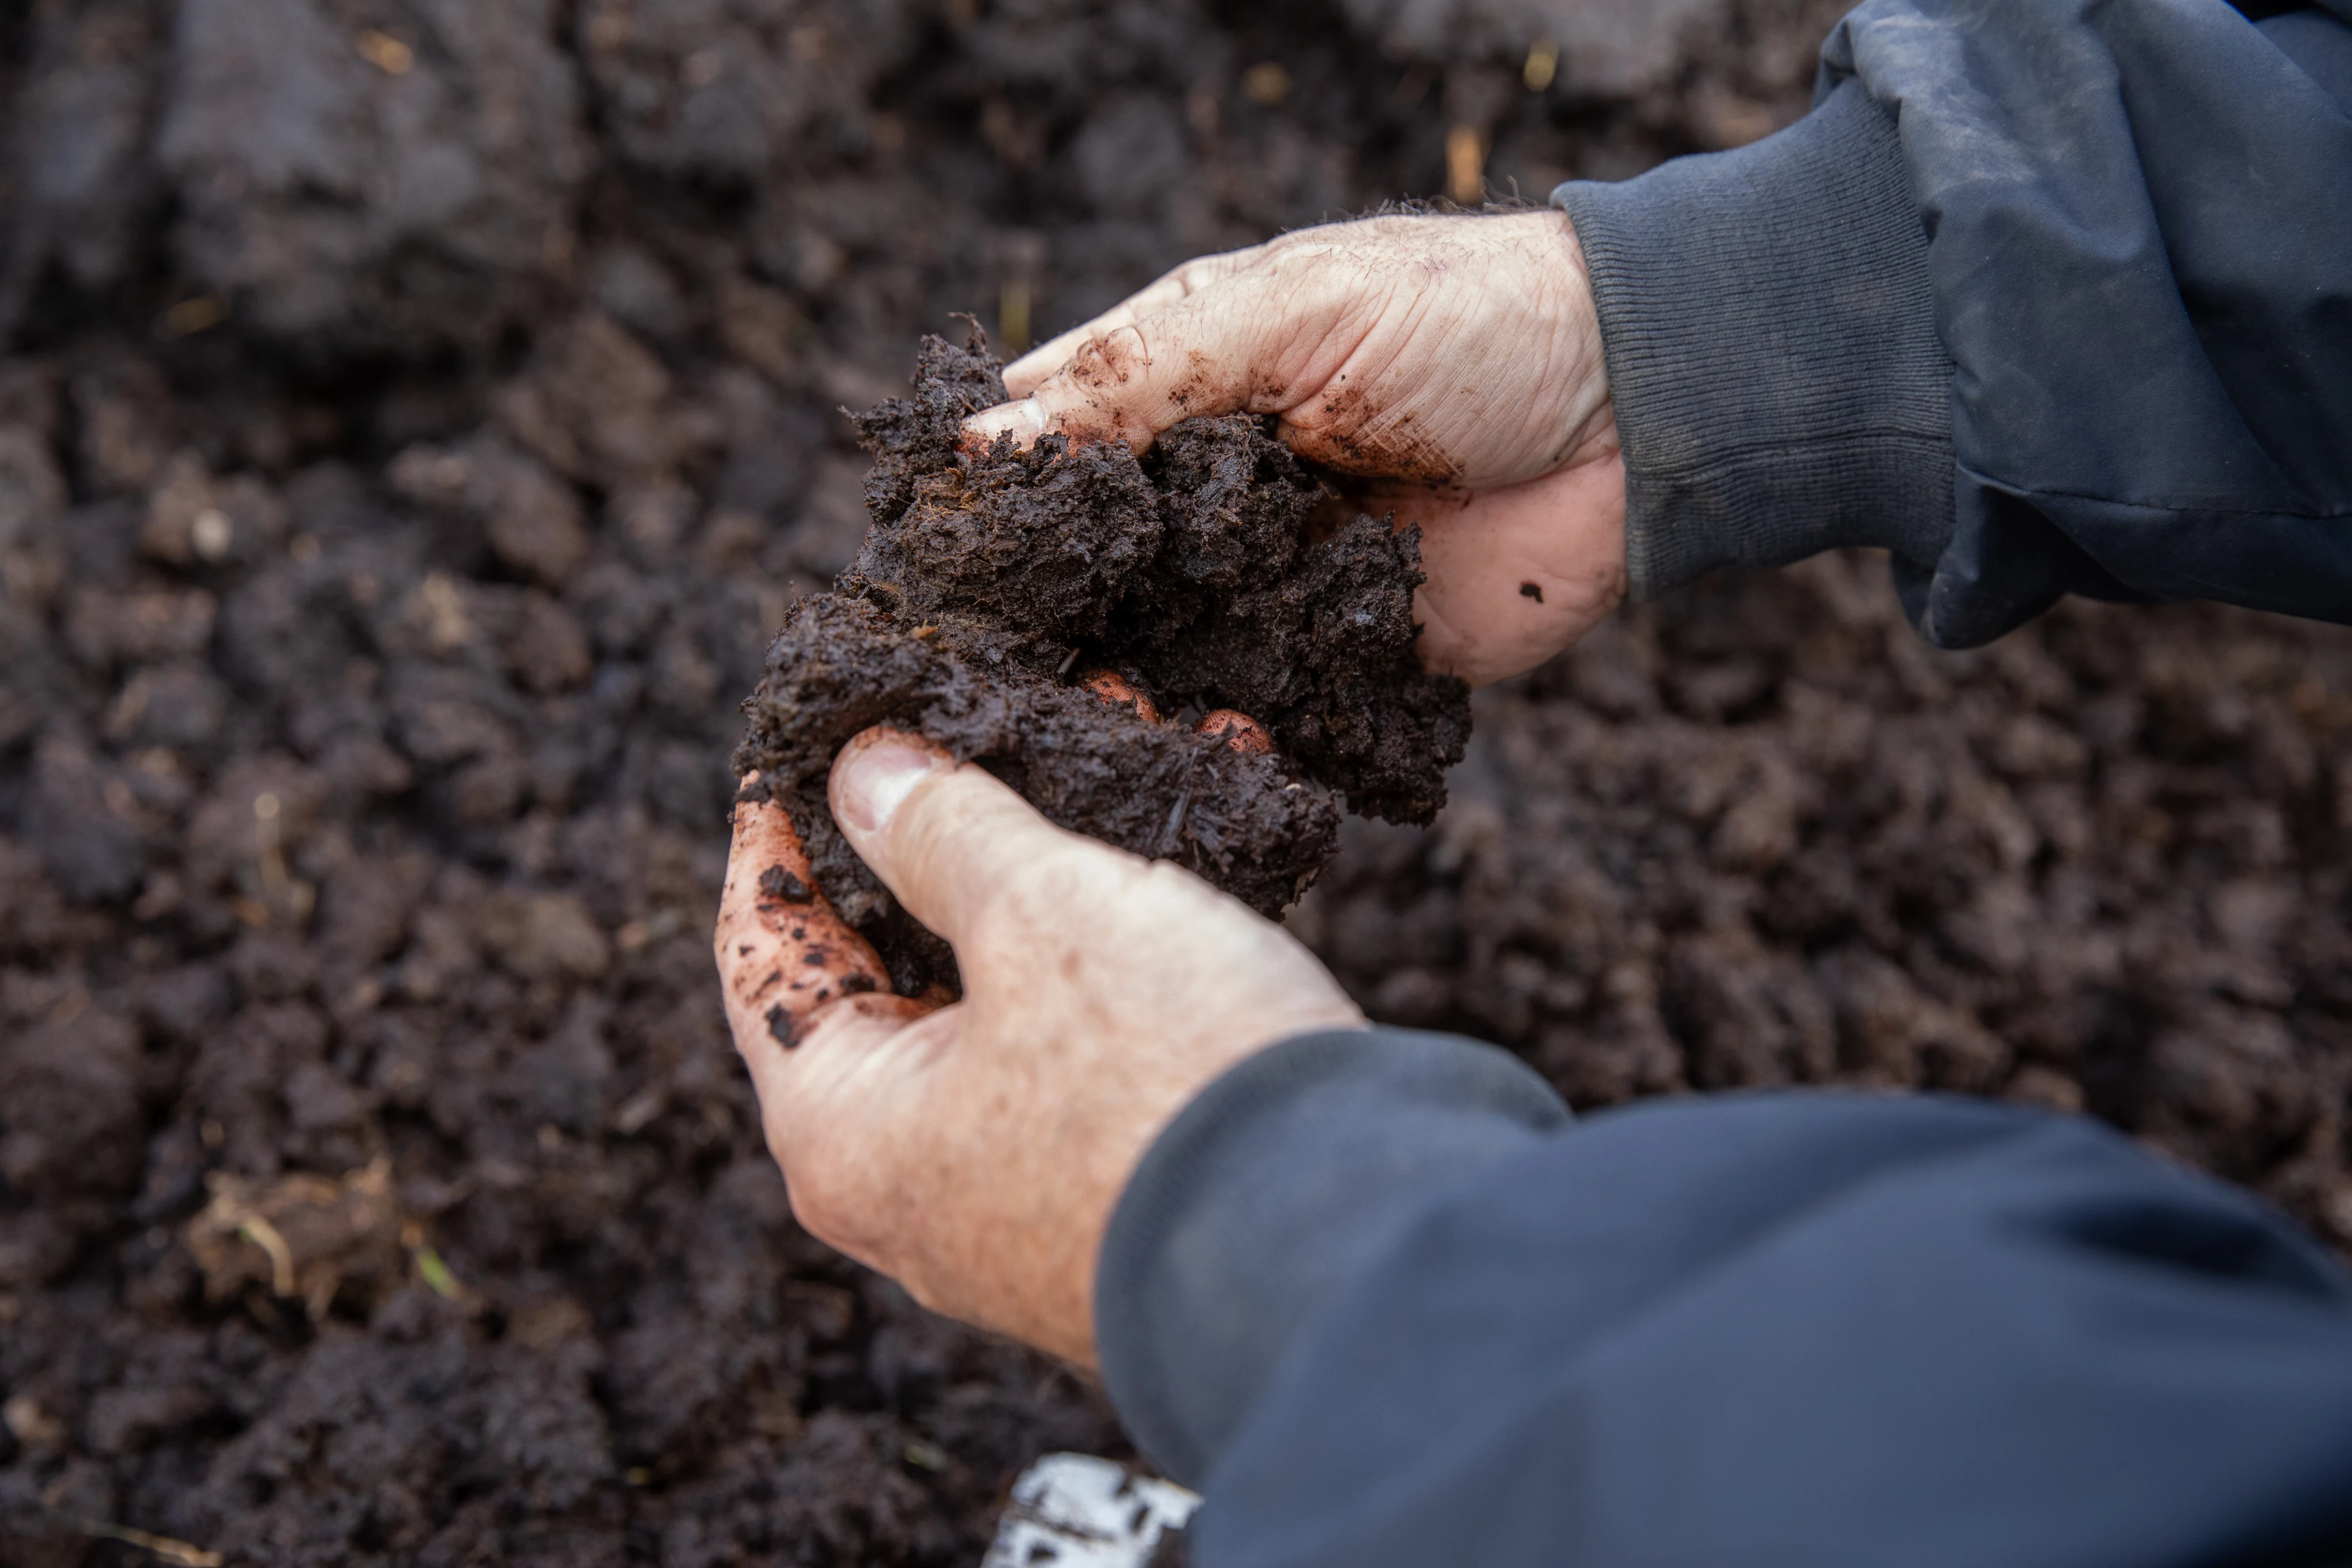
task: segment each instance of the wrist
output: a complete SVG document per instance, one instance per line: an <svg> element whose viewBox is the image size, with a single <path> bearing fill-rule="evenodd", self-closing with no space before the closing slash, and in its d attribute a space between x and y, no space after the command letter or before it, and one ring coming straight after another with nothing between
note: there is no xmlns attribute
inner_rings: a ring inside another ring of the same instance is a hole
<svg viewBox="0 0 2352 1568"><path fill-rule="evenodd" d="M1575 468L1617 457L1622 451L1591 274L1582 240L1568 210L1555 207L1565 262L1566 295L1558 312L1554 331L1565 373L1575 388L1562 428L1562 444L1554 468Z"/></svg>
<svg viewBox="0 0 2352 1568"><path fill-rule="evenodd" d="M1951 365L1937 332L1924 219L1910 195L1893 116L1850 83L1797 125L1739 151L1680 159L1623 184L1569 183L1552 197L1572 216L1591 288L1626 478L1627 572L1633 598L1651 599L1723 564L1782 565L1837 545L1874 544L1932 563L1952 527Z"/></svg>

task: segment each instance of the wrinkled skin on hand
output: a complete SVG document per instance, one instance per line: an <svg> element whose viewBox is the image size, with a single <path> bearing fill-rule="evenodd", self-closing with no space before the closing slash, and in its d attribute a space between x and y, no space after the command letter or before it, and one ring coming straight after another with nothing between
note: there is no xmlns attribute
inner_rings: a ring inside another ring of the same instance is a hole
<svg viewBox="0 0 2352 1568"><path fill-rule="evenodd" d="M1209 1080L1258 1048L1306 1029L1361 1026L1361 1015L1320 964L1284 931L1188 874L1054 827L1001 782L916 737L875 729L852 741L834 765L829 803L845 837L911 913L952 944L966 994L953 1004L889 995L876 955L823 901L783 810L741 800L716 942L729 1016L799 1217L812 1233L898 1279L928 1306L1091 1365L1094 1268L1114 1205L1150 1142ZM1430 668L1483 683L1531 668L1579 637L1624 596L1623 473L1582 253L1564 216L1544 211L1494 216L1389 217L1304 231L1246 251L1195 261L1007 369L1012 401L967 423L974 438L1123 440L1139 451L1188 416L1241 412L1273 416L1295 449L1361 486L1354 500L1423 527L1420 650ZM1219 712L1202 722L1244 749L1265 739L1244 715ZM1097 679L1088 683L1108 701L1141 700Z"/></svg>
<svg viewBox="0 0 2352 1568"><path fill-rule="evenodd" d="M1008 432L1025 444L1049 429L1083 440L1122 439L1139 451L1183 418L1240 411L1279 416L1279 435L1300 454L1359 481L1358 503L1423 528L1423 563L1430 577L1415 603L1426 665L1481 685L1532 668L1575 641L1624 597L1623 473L1588 273L1566 215L1543 212L1381 217L1295 232L1256 247L1188 262L1120 305L1014 362L1003 378L1016 400L975 416L968 427L983 438Z"/></svg>
<svg viewBox="0 0 2352 1568"><path fill-rule="evenodd" d="M845 747L832 773L830 804L845 837L908 910L953 945L966 994L951 1005L889 995L874 952L814 892L787 813L768 804L740 801L715 942L730 1026L759 1092L767 1142L784 1172L796 1215L814 1235L900 1281L924 1305L1092 1366L1092 1283L1102 1237L1127 1180L1158 1132L1213 1078L1263 1046L1297 1031L1361 1026L1361 1015L1318 963L1281 929L1172 864L1148 861L1052 826L1003 783L916 736L874 729Z"/></svg>

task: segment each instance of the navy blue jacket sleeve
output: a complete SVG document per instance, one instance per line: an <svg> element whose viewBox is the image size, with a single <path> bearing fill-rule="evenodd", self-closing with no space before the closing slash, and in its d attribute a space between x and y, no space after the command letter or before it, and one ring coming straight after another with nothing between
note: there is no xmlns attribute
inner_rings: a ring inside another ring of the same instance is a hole
<svg viewBox="0 0 2352 1568"><path fill-rule="evenodd" d="M1906 609L1928 640L1954 647L1990 640L2070 592L2128 600L2210 599L2352 622L2352 26L2346 0L2253 22L2220 0L1868 0L1825 44L1815 112L1790 130L1738 152L1684 159L1618 185L1571 182L1553 195L1578 226L1594 282L1627 473L1633 592L1649 598L1726 563L1780 564L1838 544L1889 548Z"/></svg>
<svg viewBox="0 0 2352 1568"><path fill-rule="evenodd" d="M1294 1038L1239 1066L1190 1105L1149 1152L1115 1214L1098 1280L1097 1329L1109 1393L1147 1455L1207 1494L1191 1542L1196 1568L1759 1565L2063 1568L2352 1562L2352 1279L2287 1221L2248 1195L2166 1163L2088 1121L1942 1099L1782 1093L1655 1102L1574 1122L1521 1068L1469 1042L1381 1031Z"/></svg>

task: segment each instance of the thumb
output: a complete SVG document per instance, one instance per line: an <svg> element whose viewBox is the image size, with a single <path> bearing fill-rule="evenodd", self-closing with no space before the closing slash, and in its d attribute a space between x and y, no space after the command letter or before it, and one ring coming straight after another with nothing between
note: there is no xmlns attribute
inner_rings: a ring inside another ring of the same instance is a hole
<svg viewBox="0 0 2352 1568"><path fill-rule="evenodd" d="M943 748L915 735L878 726L854 738L836 758L829 784L834 817L854 848L915 918L961 951L1001 893L1034 877L1042 865L1080 849L1100 853L1107 847L1056 827L1007 786L974 764L959 764Z"/></svg>

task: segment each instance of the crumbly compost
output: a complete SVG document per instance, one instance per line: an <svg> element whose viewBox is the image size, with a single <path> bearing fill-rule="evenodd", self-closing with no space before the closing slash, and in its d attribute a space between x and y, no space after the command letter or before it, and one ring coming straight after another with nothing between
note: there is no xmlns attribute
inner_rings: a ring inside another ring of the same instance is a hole
<svg viewBox="0 0 2352 1568"><path fill-rule="evenodd" d="M919 731L1003 778L1056 823L1150 858L1175 860L1271 916L1298 899L1337 849L1340 797L1360 811L1418 825L1434 817L1469 732L1467 689L1458 679L1423 673L1413 657L1419 532L1360 515L1308 538L1324 489L1286 449L1247 416L1185 421L1139 460L1123 446L1045 437L1025 452L1003 437L986 453L963 450L962 419L1004 398L995 363L977 342L961 350L936 337L924 341L910 397L887 401L858 421L876 464L866 488L874 527L833 592L799 600L772 647L734 763L790 810L821 889L877 943L902 991L952 981L951 958L903 912L836 832L824 801L828 768L844 741L883 721ZM1272 753L1244 752L1180 721L1184 714L1246 711L1274 740ZM1136 698L1113 701L1085 684L1108 670Z"/></svg>

